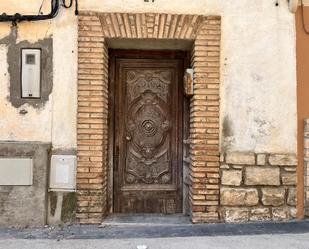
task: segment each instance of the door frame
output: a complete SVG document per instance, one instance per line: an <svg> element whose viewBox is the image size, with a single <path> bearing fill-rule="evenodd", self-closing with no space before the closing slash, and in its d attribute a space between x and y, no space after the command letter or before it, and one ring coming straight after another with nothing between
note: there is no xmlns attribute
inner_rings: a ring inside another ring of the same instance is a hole
<svg viewBox="0 0 309 249"><path fill-rule="evenodd" d="M114 175L115 157L114 158L115 153L115 96L116 86L115 88L116 59L124 58L129 59L179 59L183 60L183 66L184 64L183 72L189 67L190 63L190 56L189 52L185 51L161 50L135 50L113 49L109 49L108 52L109 59L108 76L108 85L109 89L108 94L109 103L108 122L108 162L107 185L107 209L109 214L114 213ZM189 99L184 96L183 99L183 121L182 125L183 133L183 139L184 141L189 133L189 119L190 113L185 110L189 110ZM183 141L182 142L182 146L184 150L187 150ZM184 211L185 205L182 205L183 213ZM183 194L183 186L182 188L182 196ZM184 180L181 184L184 185ZM184 151L183 152L183 156L185 155ZM182 163L182 167L184 166Z"/></svg>

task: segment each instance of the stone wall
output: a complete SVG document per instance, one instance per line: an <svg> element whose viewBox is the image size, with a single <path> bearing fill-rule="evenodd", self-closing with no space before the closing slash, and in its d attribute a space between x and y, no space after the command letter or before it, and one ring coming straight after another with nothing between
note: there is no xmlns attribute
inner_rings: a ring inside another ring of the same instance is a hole
<svg viewBox="0 0 309 249"><path fill-rule="evenodd" d="M257 154L249 152L230 152L221 156L221 164L220 168L221 178L220 196L221 218L227 222L236 222L278 220L287 220L296 217L296 168L297 162L296 155L286 154Z"/></svg>
<svg viewBox="0 0 309 249"><path fill-rule="evenodd" d="M309 119L306 119L304 123L304 177L305 177L304 181L305 199L304 197L305 211L305 216L308 217L309 217Z"/></svg>

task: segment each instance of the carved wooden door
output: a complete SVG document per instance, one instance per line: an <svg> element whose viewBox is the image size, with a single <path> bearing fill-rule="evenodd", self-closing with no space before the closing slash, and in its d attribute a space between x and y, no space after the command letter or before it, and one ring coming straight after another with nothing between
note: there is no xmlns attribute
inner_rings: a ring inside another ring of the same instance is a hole
<svg viewBox="0 0 309 249"><path fill-rule="evenodd" d="M182 212L182 108L183 104L181 83L182 77L183 61L178 59L167 60L163 59L128 59L118 58L115 62L115 111L114 164L114 211L118 213L177 213Z"/></svg>

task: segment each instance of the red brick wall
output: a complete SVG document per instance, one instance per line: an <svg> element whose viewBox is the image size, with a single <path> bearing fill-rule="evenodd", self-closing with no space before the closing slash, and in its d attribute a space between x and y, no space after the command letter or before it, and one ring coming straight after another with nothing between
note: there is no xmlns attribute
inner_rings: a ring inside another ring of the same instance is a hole
<svg viewBox="0 0 309 249"><path fill-rule="evenodd" d="M77 176L78 204L77 217L81 223L100 223L106 210L107 190L107 150L108 134L107 130L108 100L108 55L104 40L101 24L98 18L94 16L81 16L79 17L78 64L78 126L77 130L78 138L78 161Z"/></svg>
<svg viewBox="0 0 309 249"><path fill-rule="evenodd" d="M220 18L216 17L208 17L202 24L196 37L192 54L192 64L195 74L194 95L191 100L190 107L191 162L191 174L192 184L190 193L192 205L192 222L218 221L219 217L218 215L219 197L219 110L220 65Z"/></svg>

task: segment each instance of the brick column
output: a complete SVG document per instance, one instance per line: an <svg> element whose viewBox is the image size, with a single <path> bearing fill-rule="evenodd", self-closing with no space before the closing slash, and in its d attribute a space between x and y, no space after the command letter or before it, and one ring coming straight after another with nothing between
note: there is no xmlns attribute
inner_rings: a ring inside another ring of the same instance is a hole
<svg viewBox="0 0 309 249"><path fill-rule="evenodd" d="M305 196L304 200L305 208L305 216L308 217L309 217L309 119L306 119L304 122L304 175L305 179L304 180Z"/></svg>
<svg viewBox="0 0 309 249"><path fill-rule="evenodd" d="M77 150L78 156L77 179L78 200L77 217L81 223L100 223L106 211L107 189L107 144L108 134L107 130L108 100L108 53L104 41L101 24L98 17L93 16L79 16L78 67L78 114L77 141L78 145Z"/></svg>
<svg viewBox="0 0 309 249"><path fill-rule="evenodd" d="M198 32L194 45L192 56L192 66L195 72L194 79L194 95L191 100L190 107L190 131L191 143L190 147L191 163L191 179L192 183L190 188L191 208L192 221L195 223L200 222L215 222L219 220L219 169L220 165L219 160L219 101L220 67L220 38L221 34L220 27L220 17L208 17L201 26Z"/></svg>

